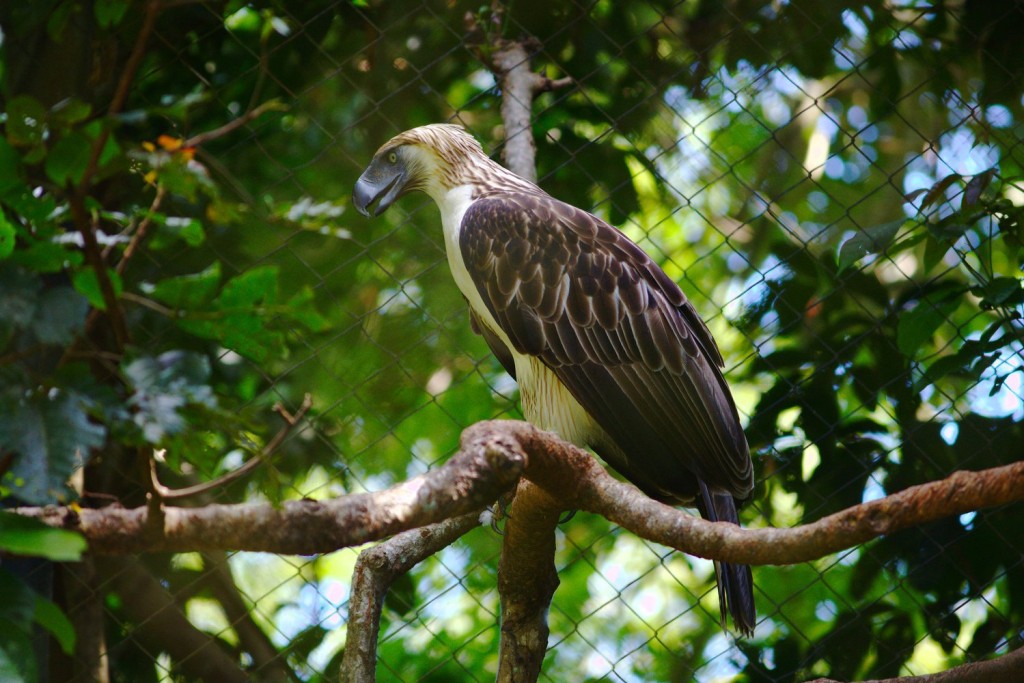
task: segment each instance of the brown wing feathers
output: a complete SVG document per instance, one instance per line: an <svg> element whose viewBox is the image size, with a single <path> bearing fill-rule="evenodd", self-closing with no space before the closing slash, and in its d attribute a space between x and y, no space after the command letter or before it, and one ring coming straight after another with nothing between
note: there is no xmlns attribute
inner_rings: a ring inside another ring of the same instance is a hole
<svg viewBox="0 0 1024 683"><path fill-rule="evenodd" d="M732 400L720 372L721 356L706 327L674 282L636 245L619 232L593 216L543 194L509 193L476 200L464 216L461 236L464 261L490 311L519 352L540 357L615 441L629 462L611 464L638 479L669 484L675 477L675 490L661 491L660 497L685 501L697 494L695 474L713 487L744 498L753 486L750 459Z"/></svg>

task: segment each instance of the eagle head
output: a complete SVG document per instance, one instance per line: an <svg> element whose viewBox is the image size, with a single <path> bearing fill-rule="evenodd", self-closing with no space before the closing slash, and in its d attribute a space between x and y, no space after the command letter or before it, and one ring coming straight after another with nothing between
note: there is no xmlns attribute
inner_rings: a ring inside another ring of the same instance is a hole
<svg viewBox="0 0 1024 683"><path fill-rule="evenodd" d="M408 130L394 137L379 148L370 164L356 182L352 197L355 208L365 216L378 216L400 197L414 190L424 191L436 200L449 190L466 182L466 170L481 160L491 163L477 140L460 126L448 124L432 124Z"/></svg>

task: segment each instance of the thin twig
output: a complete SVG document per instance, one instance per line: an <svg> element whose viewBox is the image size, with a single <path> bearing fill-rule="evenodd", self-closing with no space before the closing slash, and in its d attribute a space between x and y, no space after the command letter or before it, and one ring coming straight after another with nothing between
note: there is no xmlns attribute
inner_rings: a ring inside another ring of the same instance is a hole
<svg viewBox="0 0 1024 683"><path fill-rule="evenodd" d="M224 474L216 479L180 489L172 489L161 484L158 478L155 458L150 459L150 471L152 488L160 500L180 500L202 494L214 489L220 488L245 475L261 464L265 464L293 429L312 407L312 395L307 393L297 411L292 415L279 403L274 406L274 410L280 414L286 423L258 454L236 469Z"/></svg>
<svg viewBox="0 0 1024 683"><path fill-rule="evenodd" d="M238 117L213 130L198 134L183 141L182 147L187 148L198 147L213 140L223 137L256 118L269 111L286 111L287 106L276 100L270 100L244 113Z"/></svg>
<svg viewBox="0 0 1024 683"><path fill-rule="evenodd" d="M146 214L139 223L129 243L125 249L119 262L116 267L116 271L118 275L123 275L129 261L139 247L142 241L146 238L149 228L152 223L161 204L166 195L166 188L162 185L158 185L156 194Z"/></svg>
<svg viewBox="0 0 1024 683"><path fill-rule="evenodd" d="M72 219L83 240L83 251L87 262L96 275L97 281L114 336L117 351L121 352L129 340L129 333L119 301L98 243L92 221L85 207L85 194L75 190L70 197L70 204Z"/></svg>
<svg viewBox="0 0 1024 683"><path fill-rule="evenodd" d="M114 116L122 111L127 99L131 86L145 53L146 45L155 26L156 19L163 7L161 0L148 0L142 22L132 49L121 75L107 111L107 118ZM84 197L98 168L99 159L110 135L110 126L103 126L94 141L88 163L74 193Z"/></svg>

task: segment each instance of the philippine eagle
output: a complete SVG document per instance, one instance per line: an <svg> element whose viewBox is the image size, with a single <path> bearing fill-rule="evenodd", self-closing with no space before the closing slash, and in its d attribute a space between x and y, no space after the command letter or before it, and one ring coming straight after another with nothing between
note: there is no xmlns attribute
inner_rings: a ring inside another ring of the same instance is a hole
<svg viewBox="0 0 1024 683"><path fill-rule="evenodd" d="M418 189L431 197L440 209L448 262L455 281L469 304L472 322L507 371L518 381L525 419L597 454L650 497L671 504L694 504L707 520L738 523L736 503L750 497L754 483L751 459L733 399L721 371L724 361L706 325L676 283L628 237L594 215L558 200L490 159L475 138L456 125L435 124L404 131L382 146L355 185L352 202L363 215L379 215L402 195ZM716 562L723 620L728 609L738 630L748 635L756 625L750 567Z"/></svg>

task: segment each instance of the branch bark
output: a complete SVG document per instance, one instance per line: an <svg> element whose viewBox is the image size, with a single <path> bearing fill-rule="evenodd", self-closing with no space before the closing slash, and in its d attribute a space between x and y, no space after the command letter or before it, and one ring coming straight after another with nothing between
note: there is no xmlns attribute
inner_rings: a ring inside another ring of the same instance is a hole
<svg viewBox="0 0 1024 683"><path fill-rule="evenodd" d="M564 507L557 496L527 480L522 480L518 488L506 526L506 532L498 573L498 586L501 605L501 635L497 681L504 683L522 683L538 680L547 648L549 631L547 616L551 601L559 581L554 563L555 545L555 529Z"/></svg>
<svg viewBox="0 0 1024 683"><path fill-rule="evenodd" d="M592 455L524 422L499 420L480 422L464 431L460 450L442 467L378 493L360 493L322 501L288 501L278 508L268 505L211 505L200 508L164 508L162 527L149 529L146 508L75 509L62 506L17 508L16 513L41 519L52 526L81 531L96 554L117 554L155 551L253 550L289 554L313 554L358 545L480 509L510 489L521 474L556 498L564 509L577 509L602 515L643 538L704 558L756 565L799 563L816 559L887 534L949 516L1024 500L1024 461L976 472L960 471L942 480L919 485L797 527L750 529L706 521L648 498L634 486L615 480Z"/></svg>
<svg viewBox="0 0 1024 683"><path fill-rule="evenodd" d="M1017 683L1024 679L1024 648L1019 648L1000 657L988 660L964 664L942 672L930 674L864 681L860 683ZM809 683L841 683L832 679L820 678Z"/></svg>
<svg viewBox="0 0 1024 683"><path fill-rule="evenodd" d="M480 524L480 510L422 528L407 531L360 553L354 569L345 647L340 674L341 683L372 683L375 679L376 659L381 613L385 596L395 580L428 557L438 552Z"/></svg>
<svg viewBox="0 0 1024 683"><path fill-rule="evenodd" d="M98 509L57 506L17 508L16 513L42 520L51 526L80 531L96 554L125 554L152 551L185 552L219 550L245 550L292 554L324 553L377 540L408 530L481 509L517 484L527 458L515 437L499 430L465 432L461 449L444 466L380 492L353 494L323 501L305 500L287 501L279 506L247 504L207 505L199 508L159 507L151 516L149 506L127 509L115 506Z"/></svg>
<svg viewBox="0 0 1024 683"><path fill-rule="evenodd" d="M531 70L529 48L531 44L527 41L500 41L490 66L499 79L502 91L501 114L505 132L505 145L503 157L506 166L519 176L532 182L537 181L536 162L536 147L531 128L532 104L537 93L563 88L573 83L572 79L566 78L553 80Z"/></svg>

